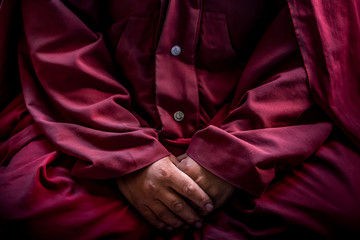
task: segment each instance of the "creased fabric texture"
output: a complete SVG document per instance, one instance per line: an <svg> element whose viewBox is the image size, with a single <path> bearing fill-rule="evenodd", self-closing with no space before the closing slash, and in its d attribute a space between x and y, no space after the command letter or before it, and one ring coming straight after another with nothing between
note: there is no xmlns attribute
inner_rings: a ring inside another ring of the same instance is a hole
<svg viewBox="0 0 360 240"><path fill-rule="evenodd" d="M308 236L327 239L359 233L360 208L359 149L359 71L355 64L360 58L358 39L360 35L358 2L352 1L333 4L322 1L297 2L241 1L191 0L145 1L141 4L130 1L53 1L37 0L5 1L0 7L0 37L1 87L0 142L0 215L4 234L11 238L20 227L26 236L36 239L205 239L301 238ZM209 171L237 187L238 191L224 208L210 216L202 229L171 233L157 232L148 225L122 197L114 183L114 178L140 169L171 153L177 155L185 152ZM175 57L170 51L175 45L181 48L181 54ZM173 115L178 111L184 113L184 119L177 122Z"/></svg>

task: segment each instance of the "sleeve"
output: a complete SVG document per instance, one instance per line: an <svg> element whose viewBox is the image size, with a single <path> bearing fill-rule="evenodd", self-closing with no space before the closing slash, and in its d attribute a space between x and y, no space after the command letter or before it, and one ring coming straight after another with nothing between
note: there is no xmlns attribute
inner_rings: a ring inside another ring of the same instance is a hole
<svg viewBox="0 0 360 240"><path fill-rule="evenodd" d="M21 4L24 32L19 49L20 73L24 95L27 106L35 121L50 141L58 147L61 151L78 159L73 168L73 174L78 177L99 179L116 177L129 173L146 166L159 159L170 154L158 140L157 132L153 129L142 126L132 112L129 93L121 84L121 79L117 79L112 60L104 41L102 34L91 30L81 19L77 14L62 1L58 0L51 1L45 0L22 0ZM93 5L97 1L87 1L86 5L96 9Z"/></svg>
<svg viewBox="0 0 360 240"><path fill-rule="evenodd" d="M290 16L283 10L269 28L258 45L247 65L240 80L233 102L228 109L221 124L211 125L193 135L187 154L205 168L211 172L242 190L256 196L261 195L275 176L277 170L285 170L293 167L310 157L322 145L329 135L332 129L332 124L328 121L326 115L314 103L310 94L306 73L299 53L296 39L293 32Z"/></svg>

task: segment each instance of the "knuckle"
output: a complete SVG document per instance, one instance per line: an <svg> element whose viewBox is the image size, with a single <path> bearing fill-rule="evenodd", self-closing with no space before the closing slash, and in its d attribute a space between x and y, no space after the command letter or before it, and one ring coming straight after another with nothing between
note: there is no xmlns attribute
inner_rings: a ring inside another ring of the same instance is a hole
<svg viewBox="0 0 360 240"><path fill-rule="evenodd" d="M185 184L183 188L184 193L188 196L193 194L195 191L195 187L193 185L189 184Z"/></svg>
<svg viewBox="0 0 360 240"><path fill-rule="evenodd" d="M165 226L166 225L162 222L158 220L154 219L150 222L153 226L154 226L159 229L163 229Z"/></svg>
<svg viewBox="0 0 360 240"><path fill-rule="evenodd" d="M184 172L188 172L190 169L190 165L186 162L188 161L183 160L185 161L183 161L179 164L178 165L177 167L182 171Z"/></svg>
<svg viewBox="0 0 360 240"><path fill-rule="evenodd" d="M199 185L201 186L206 184L203 183L206 182L206 178L202 175L200 175L196 177L194 181Z"/></svg>
<svg viewBox="0 0 360 240"><path fill-rule="evenodd" d="M166 210L162 210L157 213L159 214L157 214L160 219L164 220L168 219L168 212Z"/></svg>
<svg viewBox="0 0 360 240"><path fill-rule="evenodd" d="M200 196L198 199L199 206L202 206L209 202L209 198L205 196Z"/></svg>
<svg viewBox="0 0 360 240"><path fill-rule="evenodd" d="M183 226L183 222L179 221L177 221L172 225L176 228L179 228Z"/></svg>
<svg viewBox="0 0 360 240"><path fill-rule="evenodd" d="M159 185L152 181L148 181L147 183L147 187L149 191L151 191L152 194L156 193L154 194L156 194L160 192L160 190Z"/></svg>
<svg viewBox="0 0 360 240"><path fill-rule="evenodd" d="M165 167L160 167L158 168L156 173L158 178L164 180L169 179L171 177L171 173L170 173L169 169L168 169Z"/></svg>
<svg viewBox="0 0 360 240"><path fill-rule="evenodd" d="M153 224L152 222L153 225L159 229L163 229L166 225L162 222L157 220L155 220Z"/></svg>
<svg viewBox="0 0 360 240"><path fill-rule="evenodd" d="M163 229L165 226L165 224L159 220L149 211L148 207L144 204L140 204L137 206L139 211L147 221L155 227L159 229Z"/></svg>
<svg viewBox="0 0 360 240"><path fill-rule="evenodd" d="M184 209L184 204L180 202L176 201L175 200L172 204L172 208L175 212L179 213L177 212L182 212Z"/></svg>
<svg viewBox="0 0 360 240"><path fill-rule="evenodd" d="M219 200L224 197L224 194L218 191L214 191L211 195L212 199L217 200Z"/></svg>
<svg viewBox="0 0 360 240"><path fill-rule="evenodd" d="M191 217L187 219L187 222L190 224L196 224L194 223L198 221L198 220Z"/></svg>
<svg viewBox="0 0 360 240"><path fill-rule="evenodd" d="M148 208L146 203L142 202L138 202L136 205L136 206L140 212L144 212L146 215L150 215L149 214Z"/></svg>

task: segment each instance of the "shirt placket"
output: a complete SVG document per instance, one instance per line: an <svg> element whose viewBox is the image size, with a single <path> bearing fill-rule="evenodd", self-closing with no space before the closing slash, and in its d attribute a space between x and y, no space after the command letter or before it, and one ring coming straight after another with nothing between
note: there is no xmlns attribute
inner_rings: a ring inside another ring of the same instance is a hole
<svg viewBox="0 0 360 240"><path fill-rule="evenodd" d="M195 53L198 36L201 14L202 4L202 0L170 0L158 45L156 53L156 85L157 107L162 123L162 128L161 135L170 138L189 138L198 129L199 119L198 121L199 111L199 98L198 83L195 71Z"/></svg>

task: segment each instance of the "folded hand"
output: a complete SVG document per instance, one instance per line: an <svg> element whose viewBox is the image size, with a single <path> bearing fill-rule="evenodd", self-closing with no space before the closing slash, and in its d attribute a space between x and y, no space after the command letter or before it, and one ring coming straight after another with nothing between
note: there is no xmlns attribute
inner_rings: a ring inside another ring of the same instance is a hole
<svg viewBox="0 0 360 240"><path fill-rule="evenodd" d="M193 179L210 197L214 203L215 208L222 206L230 197L234 191L235 187L224 180L215 175L208 171L191 158L186 154L183 154L177 158L179 162L177 166L179 169ZM203 214L207 214L204 211Z"/></svg>
<svg viewBox="0 0 360 240"><path fill-rule="evenodd" d="M195 204L202 212L209 213L213 208L213 203L207 194L187 175L176 167L177 160L173 155L159 160L147 167L130 174L125 175L117 180L118 187L122 193L135 208L154 226L161 229L167 227L168 230L180 227L185 223L192 224L200 228L202 220L198 213L189 204ZM200 181L201 185L204 182Z"/></svg>

